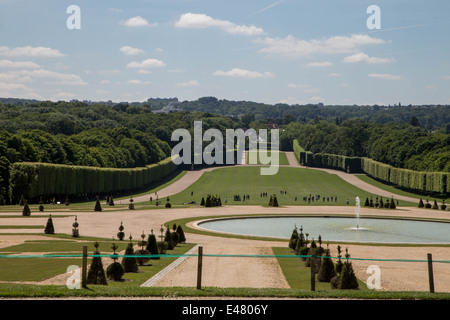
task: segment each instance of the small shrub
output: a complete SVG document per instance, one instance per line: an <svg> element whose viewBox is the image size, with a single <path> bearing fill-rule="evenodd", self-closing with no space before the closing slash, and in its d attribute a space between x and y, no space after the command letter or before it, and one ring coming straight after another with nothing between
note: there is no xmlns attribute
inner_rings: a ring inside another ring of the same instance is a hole
<svg viewBox="0 0 450 320"><path fill-rule="evenodd" d="M322 258L321 264L318 273L317 280L320 282L330 282L332 278L336 277L336 273L334 265L330 257L330 250L326 249L324 253L326 254Z"/></svg>
<svg viewBox="0 0 450 320"><path fill-rule="evenodd" d="M29 216L31 215L31 211L28 204L28 201L25 200L24 207L22 212L22 216Z"/></svg>
<svg viewBox="0 0 450 320"><path fill-rule="evenodd" d="M169 228L168 230L167 228L165 236L164 241L167 242L168 246L167 250L173 250L175 246L174 243L172 235Z"/></svg>
<svg viewBox="0 0 450 320"><path fill-rule="evenodd" d="M52 215L50 215L47 221L47 222L44 232L46 234L54 234L54 227L53 222L51 216Z"/></svg>
<svg viewBox="0 0 450 320"><path fill-rule="evenodd" d="M117 235L118 238L121 242L124 238L125 234L123 231L124 229L122 221L121 224L119 228L119 231Z"/></svg>
<svg viewBox="0 0 450 320"><path fill-rule="evenodd" d="M358 282L352 266L352 264L348 259L350 256L347 249L346 250L346 255L347 260L344 262L342 270L340 274L339 289L358 289Z"/></svg>
<svg viewBox="0 0 450 320"><path fill-rule="evenodd" d="M136 259L139 266L142 266L149 261L150 261L150 258L148 257L140 257L136 258ZM150 255L150 252L148 250L142 249L138 249L140 250L136 250L135 255L141 255L143 256Z"/></svg>
<svg viewBox="0 0 450 320"><path fill-rule="evenodd" d="M79 225L77 221L77 216L75 216L75 220L72 226L73 226L72 233L72 237L77 238L79 237L79 231L78 229Z"/></svg>
<svg viewBox="0 0 450 320"><path fill-rule="evenodd" d="M93 257L92 260L87 276L87 284L102 285L107 285L107 282L104 269L103 266L101 257ZM100 255L100 252L98 250L99 243L95 241L94 247L95 245L95 250L94 255Z"/></svg>
<svg viewBox="0 0 450 320"><path fill-rule="evenodd" d="M306 261L307 258L303 256L307 256L309 251L309 248L307 247L300 247L299 250L299 255L302 256L301 259L302 261Z"/></svg>
<svg viewBox="0 0 450 320"><path fill-rule="evenodd" d="M154 234L150 234L148 238L146 250L150 252L151 255L159 255L158 244L156 240L156 236ZM159 259L159 257L153 257L150 259Z"/></svg>
<svg viewBox="0 0 450 320"><path fill-rule="evenodd" d="M395 201L392 197L391 199L389 207L389 209L396 209L396 206Z"/></svg>
<svg viewBox="0 0 450 320"><path fill-rule="evenodd" d="M43 200L42 202L42 197L40 198L39 207L39 211L42 212L44 211Z"/></svg>
<svg viewBox="0 0 450 320"><path fill-rule="evenodd" d="M426 205L425 203L425 208L428 209L432 208L432 205L427 201Z"/></svg>
<svg viewBox="0 0 450 320"><path fill-rule="evenodd" d="M423 208L424 206L424 204L422 199L421 197L418 205L419 208Z"/></svg>
<svg viewBox="0 0 450 320"><path fill-rule="evenodd" d="M340 275L337 275L333 277L330 281L331 289L338 289L339 287L340 279Z"/></svg>
<svg viewBox="0 0 450 320"><path fill-rule="evenodd" d="M179 225L177 228L176 232L180 235L180 243L185 243L186 241L185 235L183 230L181 226Z"/></svg>
<svg viewBox="0 0 450 320"><path fill-rule="evenodd" d="M370 203L368 197L366 197L366 200L364 205L365 207L369 207L370 205Z"/></svg>
<svg viewBox="0 0 450 320"><path fill-rule="evenodd" d="M158 249L160 253L161 254L165 254L167 251L169 246L167 242L165 241L158 241Z"/></svg>
<svg viewBox="0 0 450 320"><path fill-rule="evenodd" d="M114 262L107 267L106 273L109 279L116 281L121 281L124 274L125 273L122 264L116 261Z"/></svg>
<svg viewBox="0 0 450 320"><path fill-rule="evenodd" d="M133 202L134 202L133 198L131 197L129 201L130 202L128 207L129 207L130 210L134 210L135 207Z"/></svg>
<svg viewBox="0 0 450 320"><path fill-rule="evenodd" d="M124 269L124 272L138 272L137 258L133 257L124 257L122 260L122 265ZM131 242L131 235L130 238L130 242L127 247L125 251L125 255L127 256L131 256L135 255L134 248L133 250L133 245Z"/></svg>
<svg viewBox="0 0 450 320"><path fill-rule="evenodd" d="M436 200L434 200L434 205L433 203L432 209L438 210L437 209L439 208Z"/></svg>
<svg viewBox="0 0 450 320"><path fill-rule="evenodd" d="M94 211L99 212L103 211L102 210L102 208L99 200L97 196L97 198L96 203L94 209Z"/></svg>

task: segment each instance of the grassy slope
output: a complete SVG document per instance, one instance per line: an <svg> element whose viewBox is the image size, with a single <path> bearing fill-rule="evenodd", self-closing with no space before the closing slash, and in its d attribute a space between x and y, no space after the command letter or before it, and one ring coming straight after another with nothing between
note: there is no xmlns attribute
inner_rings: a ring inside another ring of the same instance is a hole
<svg viewBox="0 0 450 320"><path fill-rule="evenodd" d="M350 205L354 205L356 195L363 199L374 195L366 192L346 182L337 176L322 171L288 167L279 167L277 175L260 175L260 167L252 166L245 167L234 167L217 169L213 171L204 173L201 178L185 191L169 197L171 204L180 204L195 201L200 204L202 196L206 198L207 194L220 195L223 205L225 198L229 198L227 204L237 204L268 205L269 197L261 199L260 194L265 191L269 195L276 194L280 205L309 205L303 201L303 196L316 195L321 195L321 200L309 203L312 205L346 205L346 199L350 200ZM233 201L234 195L242 195L249 194L251 200L241 201ZM322 196L329 197L337 197L338 201L323 202ZM401 202L400 205L416 205L411 203ZM286 191L286 194L281 194L280 191Z"/></svg>

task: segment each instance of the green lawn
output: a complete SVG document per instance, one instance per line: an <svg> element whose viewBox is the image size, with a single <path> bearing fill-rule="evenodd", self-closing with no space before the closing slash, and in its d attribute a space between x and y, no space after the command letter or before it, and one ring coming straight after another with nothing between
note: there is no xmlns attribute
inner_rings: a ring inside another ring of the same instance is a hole
<svg viewBox="0 0 450 320"><path fill-rule="evenodd" d="M0 269L0 281L40 281L66 272L68 266L73 265L81 266L82 261L82 257L31 257L23 258L13 257L7 258L8 254L27 253L28 256L34 255L45 255L49 253L64 255L81 255L83 246L88 246L88 254L94 254L94 242L89 242L77 240L72 240L64 241L49 237L49 239L41 241L28 241L23 244L7 247L0 250ZM175 257L164 257L147 263L150 265L139 266L139 273L126 273L123 278L129 280L125 282L108 282L113 286L138 286L150 278L178 258ZM168 255L179 255L185 253L195 245L188 243L178 245L174 249L167 252ZM99 250L101 254L112 254L111 241L103 239L105 241L99 241ZM119 247L115 252L120 252L126 248L128 241L114 241ZM134 246L136 251L138 246ZM119 257L119 262L123 259ZM90 257L87 262L90 263Z"/></svg>
<svg viewBox="0 0 450 320"><path fill-rule="evenodd" d="M260 155L259 151L249 151L248 153L247 151L247 156L246 163L249 164L256 164L260 165L262 164L260 160L259 153ZM279 165L289 165L289 162L285 153L286 152L278 152L278 157ZM255 153L257 158L256 163L250 163L250 160L252 156L253 158ZM271 157L272 154L270 150L267 150L267 156L270 157Z"/></svg>
<svg viewBox="0 0 450 320"><path fill-rule="evenodd" d="M82 258L0 258L0 281L41 281L59 274L65 273L69 265L76 265L81 266Z"/></svg>
<svg viewBox="0 0 450 320"><path fill-rule="evenodd" d="M270 195L276 194L280 206L287 205L346 205L346 200L349 199L349 205L354 207L356 195L360 197L362 204L366 197L376 197L376 195L366 192L346 182L337 176L323 171L289 167L279 167L277 175L260 175L260 167L254 166L241 166L216 169L210 172L205 172L199 180L181 193L169 197L171 205L184 204L194 201L199 205L202 197L206 198L208 194L221 196L222 204L225 205L225 198L227 198L227 205L268 205ZM243 201L234 201L234 195L249 195L251 199ZM309 195L320 195L320 201L304 201L302 197L309 197ZM401 206L416 204L400 201ZM260 197L263 192L268 193L268 197ZM161 199L164 205L166 199Z"/></svg>

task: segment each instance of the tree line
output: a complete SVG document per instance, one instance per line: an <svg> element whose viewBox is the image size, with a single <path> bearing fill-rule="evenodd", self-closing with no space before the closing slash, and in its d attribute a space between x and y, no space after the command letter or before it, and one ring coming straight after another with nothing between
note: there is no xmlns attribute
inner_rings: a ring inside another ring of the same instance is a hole
<svg viewBox="0 0 450 320"><path fill-rule="evenodd" d="M332 121L321 120L304 123L297 122L286 125L281 133L280 145L286 148L293 145L293 141L297 139L302 148L314 154L331 154L349 157L365 157L394 167L418 171L441 172L450 172L450 134L434 131L428 131L423 128L403 123L380 124L367 122L360 119L350 119L338 124Z"/></svg>

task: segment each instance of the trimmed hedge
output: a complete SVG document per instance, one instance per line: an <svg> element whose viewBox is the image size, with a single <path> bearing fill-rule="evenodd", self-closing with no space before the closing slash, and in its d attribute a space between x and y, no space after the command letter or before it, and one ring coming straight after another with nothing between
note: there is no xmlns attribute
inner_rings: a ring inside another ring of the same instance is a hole
<svg viewBox="0 0 450 320"><path fill-rule="evenodd" d="M314 154L303 149L300 145L297 140L294 140L293 147L295 155L301 164L313 167L330 168L352 173L364 173L376 179L386 183L391 184L403 189L415 192L444 195L450 194L450 173L442 172L422 172L405 169L396 168L391 166L368 158L354 157L348 157L340 155L321 153Z"/></svg>
<svg viewBox="0 0 450 320"><path fill-rule="evenodd" d="M294 153L299 163L305 165L313 167L330 168L352 173L362 173L361 161L361 157L349 157L340 155L321 153L317 153L315 154L309 151L305 151L299 144L296 138L293 142L293 147Z"/></svg>
<svg viewBox="0 0 450 320"><path fill-rule="evenodd" d="M449 181L450 174L443 172L422 172L406 169L396 168L389 165L366 158L363 158L362 165L364 171L370 176L384 182L392 184L404 189L422 192L440 194L448 194L450 190L450 179Z"/></svg>
<svg viewBox="0 0 450 320"><path fill-rule="evenodd" d="M161 162L143 167L127 169L107 168L80 166L61 165L55 164L22 162L12 164L10 178L10 192L11 200L16 203L22 194L27 199L32 199L41 196L56 196L106 193L130 190L140 188L150 184L168 175L176 170L177 166L172 161L170 157Z"/></svg>

